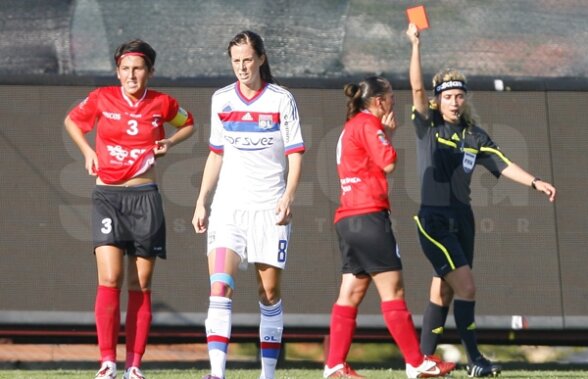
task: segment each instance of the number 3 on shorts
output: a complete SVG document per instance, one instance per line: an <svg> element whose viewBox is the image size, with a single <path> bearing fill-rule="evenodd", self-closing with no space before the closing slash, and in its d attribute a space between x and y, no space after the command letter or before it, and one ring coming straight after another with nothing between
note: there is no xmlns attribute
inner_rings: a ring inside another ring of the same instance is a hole
<svg viewBox="0 0 588 379"><path fill-rule="evenodd" d="M112 232L112 219L110 218L104 218L101 223L103 227L99 230L104 234L108 234Z"/></svg>
<svg viewBox="0 0 588 379"><path fill-rule="evenodd" d="M287 240L279 240L278 249L278 256L277 260L281 263L286 261L286 254L287 244Z"/></svg>

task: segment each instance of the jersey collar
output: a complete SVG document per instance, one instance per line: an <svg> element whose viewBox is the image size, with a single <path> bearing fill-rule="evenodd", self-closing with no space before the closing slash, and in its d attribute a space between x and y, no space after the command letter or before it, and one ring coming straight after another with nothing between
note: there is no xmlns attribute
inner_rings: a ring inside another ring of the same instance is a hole
<svg viewBox="0 0 588 379"><path fill-rule="evenodd" d="M120 87L121 93L124 99L130 107L137 107L141 101L145 98L147 93L147 89L145 89L143 95L135 102L133 102L133 100L125 94L124 89L122 86Z"/></svg>
<svg viewBox="0 0 588 379"><path fill-rule="evenodd" d="M264 91L267 86L267 83L263 82L259 90L250 98L248 98L241 92L239 83L238 80L235 84L235 86L236 92L238 96L244 103L248 105L252 103L259 98Z"/></svg>

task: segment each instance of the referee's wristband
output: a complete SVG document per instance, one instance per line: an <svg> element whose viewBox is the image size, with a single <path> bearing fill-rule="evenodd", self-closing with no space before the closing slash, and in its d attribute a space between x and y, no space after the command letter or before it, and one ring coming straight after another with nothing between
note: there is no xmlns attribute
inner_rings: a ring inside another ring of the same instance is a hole
<svg viewBox="0 0 588 379"><path fill-rule="evenodd" d="M542 180L538 177L536 177L532 180L531 185L534 190L537 190L536 183L537 181L541 181Z"/></svg>

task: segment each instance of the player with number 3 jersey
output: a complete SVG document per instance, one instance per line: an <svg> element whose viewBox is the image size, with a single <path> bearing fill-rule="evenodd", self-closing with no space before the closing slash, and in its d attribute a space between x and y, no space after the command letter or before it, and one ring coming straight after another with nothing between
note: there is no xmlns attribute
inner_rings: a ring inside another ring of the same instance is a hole
<svg viewBox="0 0 588 379"><path fill-rule="evenodd" d="M146 172L154 165L157 148L157 141L165 139L164 123L168 123L178 128L188 125L193 125L192 115L179 106L177 101L169 95L152 90L145 90L139 99L134 100L126 94L123 87L102 87L91 92L86 99L70 112L69 117L83 133L90 132L96 125L96 151L98 158L97 176L105 184L115 184L140 175ZM182 130L183 134L189 130Z"/></svg>
<svg viewBox="0 0 588 379"><path fill-rule="evenodd" d="M144 379L140 367L147 341L152 316L151 303L151 283L156 257L166 258L165 237L165 221L161 197L156 184L155 161L176 144L186 139L192 134L194 121L191 113L181 108L173 97L147 88L148 79L153 75L156 53L150 45L139 39L120 44L114 55L117 76L122 85L99 88L91 92L81 103L71 110L65 120L66 130L84 155L86 172L96 177L96 186L92 194L93 241L98 273L98 286L95 303L96 326L102 365L95 378L116 379L116 349L120 324L120 294L125 272L124 255L128 256L127 275L128 299L125 328L126 338L126 358L124 379ZM177 129L171 136L165 137L164 123L170 124ZM91 146L85 135L96 129L95 147Z"/></svg>

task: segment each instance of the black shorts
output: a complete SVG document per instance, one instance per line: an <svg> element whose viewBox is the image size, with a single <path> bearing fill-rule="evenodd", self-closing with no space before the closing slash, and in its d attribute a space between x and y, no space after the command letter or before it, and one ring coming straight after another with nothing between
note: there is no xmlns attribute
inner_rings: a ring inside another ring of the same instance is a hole
<svg viewBox="0 0 588 379"><path fill-rule="evenodd" d="M422 206L419 211L417 222L418 233L421 246L424 253L432 264L438 276L443 277L448 273L459 267L466 265L472 267L473 263L475 232L475 222L473 213L470 207L453 208L447 207L426 207Z"/></svg>
<svg viewBox="0 0 588 379"><path fill-rule="evenodd" d="M335 224L338 236L342 260L342 272L357 275L365 275L382 272L402 270L402 266L396 241L391 225L388 210L344 218Z"/></svg>
<svg viewBox="0 0 588 379"><path fill-rule="evenodd" d="M92 194L93 209L92 214L94 248L106 245L116 246L124 250L127 255L133 256L166 258L166 232L162 201L157 185L151 184L143 186L131 187L105 186L101 185L96 186Z"/></svg>

